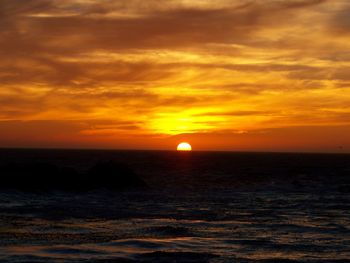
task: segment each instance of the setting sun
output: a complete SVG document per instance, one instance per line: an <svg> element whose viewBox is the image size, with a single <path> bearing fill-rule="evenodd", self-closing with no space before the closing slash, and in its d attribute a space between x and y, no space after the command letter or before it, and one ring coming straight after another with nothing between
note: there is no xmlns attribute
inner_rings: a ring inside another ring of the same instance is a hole
<svg viewBox="0 0 350 263"><path fill-rule="evenodd" d="M180 143L177 147L177 151L191 151L192 149L191 145L190 144L186 142L184 142Z"/></svg>

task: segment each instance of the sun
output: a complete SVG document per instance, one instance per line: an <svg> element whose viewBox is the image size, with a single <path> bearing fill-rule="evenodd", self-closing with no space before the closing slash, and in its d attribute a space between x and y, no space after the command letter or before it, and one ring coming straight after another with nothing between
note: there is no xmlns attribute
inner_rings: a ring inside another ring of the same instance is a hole
<svg viewBox="0 0 350 263"><path fill-rule="evenodd" d="M177 151L191 151L192 149L191 145L189 143L185 142L181 142L177 147Z"/></svg>

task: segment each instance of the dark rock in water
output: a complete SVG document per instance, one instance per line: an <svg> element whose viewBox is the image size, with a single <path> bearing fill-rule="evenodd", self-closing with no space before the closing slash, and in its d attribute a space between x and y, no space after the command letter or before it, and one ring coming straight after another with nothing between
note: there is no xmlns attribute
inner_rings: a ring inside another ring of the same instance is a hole
<svg viewBox="0 0 350 263"><path fill-rule="evenodd" d="M79 175L74 169L66 168L61 168L51 164L43 163L10 163L0 167L1 178L0 187L2 189L13 189L25 191L31 191L35 192L39 191L45 191L55 189L62 189L66 190L72 188L76 185L75 181L79 181Z"/></svg>
<svg viewBox="0 0 350 263"><path fill-rule="evenodd" d="M100 189L101 188L113 190L120 190L144 187L146 185L130 168L125 165L110 161L101 163L94 166L86 173L79 173L75 170L71 168L61 167L52 164L44 163L12 163L1 166L0 171L1 176L0 189L11 189L23 191L38 192L45 192L53 190L57 190L77 192Z"/></svg>
<svg viewBox="0 0 350 263"><path fill-rule="evenodd" d="M111 161L105 161L97 164L90 169L86 175L86 178L84 178L85 183L88 186L95 188L104 188L112 190L119 190L133 188L141 188L146 186L145 182L141 179L127 166L123 164L117 162Z"/></svg>

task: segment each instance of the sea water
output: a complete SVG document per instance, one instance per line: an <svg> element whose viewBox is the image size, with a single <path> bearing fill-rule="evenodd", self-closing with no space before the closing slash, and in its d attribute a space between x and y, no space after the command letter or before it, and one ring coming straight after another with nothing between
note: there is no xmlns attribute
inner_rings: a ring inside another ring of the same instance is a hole
<svg viewBox="0 0 350 263"><path fill-rule="evenodd" d="M31 150L0 150L0 165L11 162L50 163L60 166L70 167L83 172L96 162L107 160L114 160L127 165L147 183L147 188L112 191L101 188L83 192L53 190L44 192L23 191L16 189L4 189L0 191L0 262L350 262L350 156L329 154L238 153L218 152L192 152L188 153L153 151Z"/></svg>

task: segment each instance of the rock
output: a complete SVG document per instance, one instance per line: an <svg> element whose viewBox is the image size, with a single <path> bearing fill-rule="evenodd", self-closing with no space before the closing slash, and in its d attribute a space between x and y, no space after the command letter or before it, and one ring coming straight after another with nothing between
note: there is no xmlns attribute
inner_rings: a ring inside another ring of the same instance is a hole
<svg viewBox="0 0 350 263"><path fill-rule="evenodd" d="M138 177L128 166L111 161L98 163L85 173L79 173L75 170L71 168L61 167L52 164L44 163L12 163L1 166L0 171L1 176L0 189L9 189L33 192L43 192L58 190L76 192L81 192L100 189L119 190L138 188L145 187L146 185L143 180Z"/></svg>
<svg viewBox="0 0 350 263"><path fill-rule="evenodd" d="M135 188L142 188L146 186L145 182L134 173L129 167L124 164L112 161L107 161L105 162L101 162L92 167L87 173L84 179L85 183L89 184L93 188L105 188L111 190L121 190Z"/></svg>

